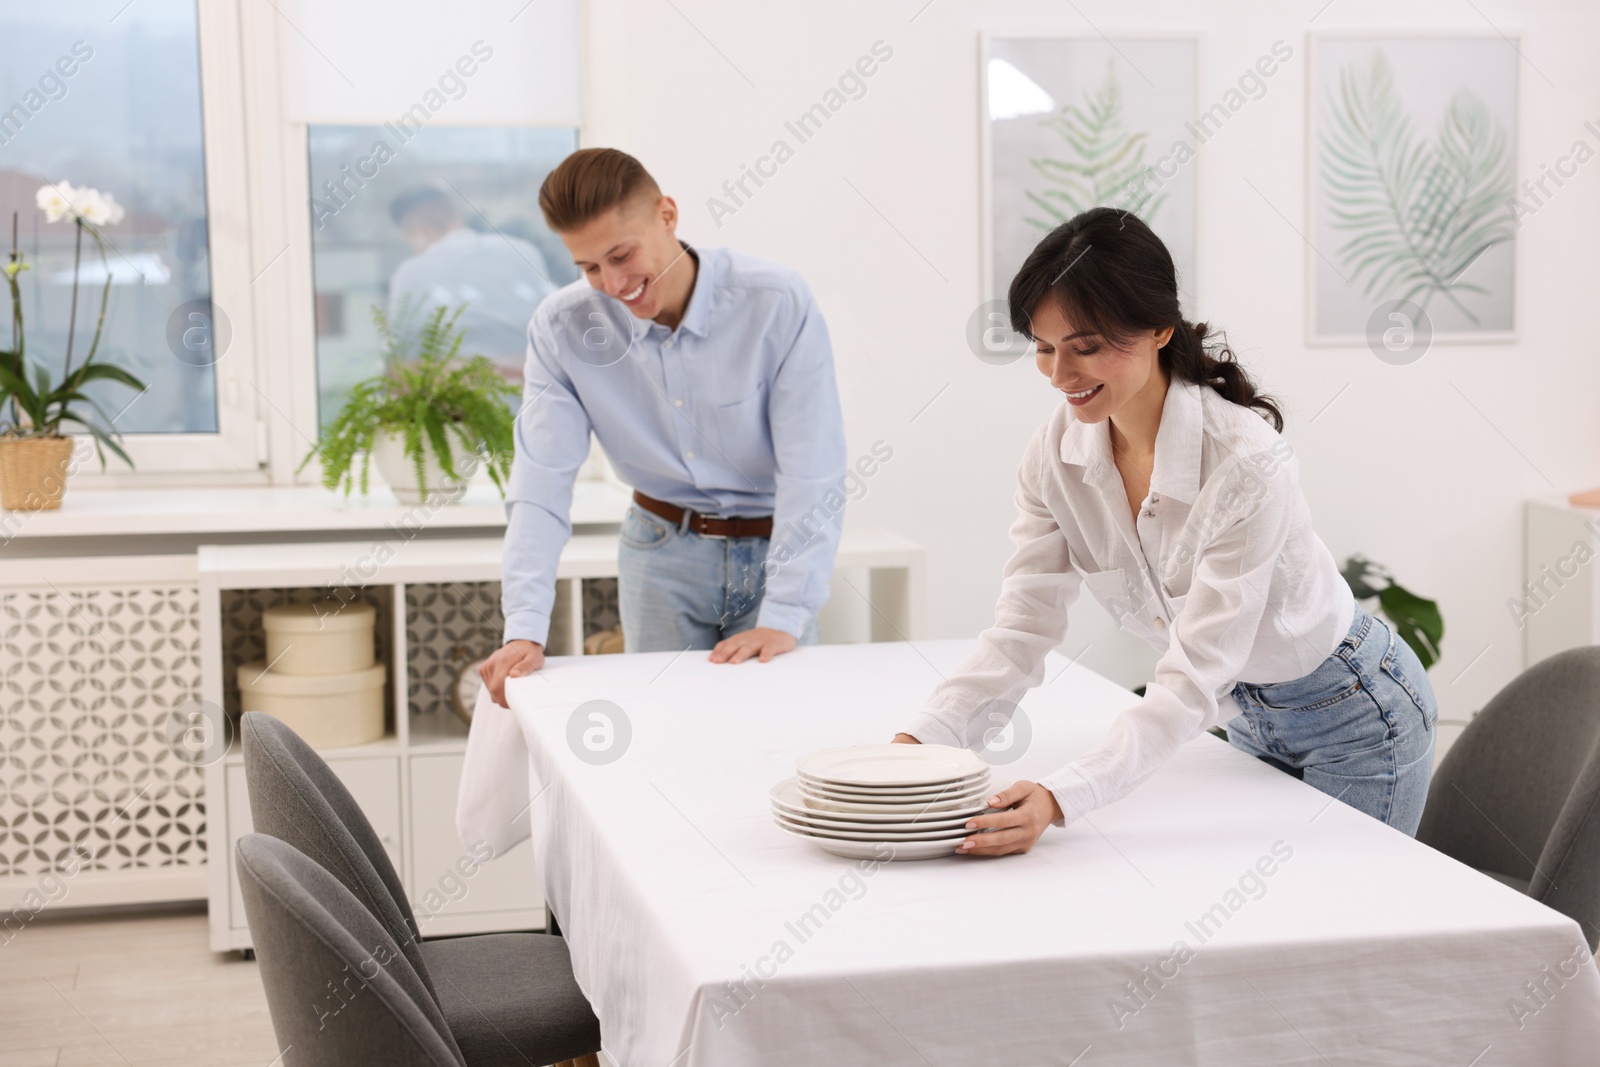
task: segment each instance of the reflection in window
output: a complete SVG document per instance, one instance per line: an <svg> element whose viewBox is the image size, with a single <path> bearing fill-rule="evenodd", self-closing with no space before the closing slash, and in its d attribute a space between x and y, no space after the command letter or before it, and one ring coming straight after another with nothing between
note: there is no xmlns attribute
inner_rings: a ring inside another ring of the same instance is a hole
<svg viewBox="0 0 1600 1067"><path fill-rule="evenodd" d="M86 1L68 5L11 3L0 7L0 221L8 251L13 212L18 213L20 248L31 268L20 275L29 356L60 371L67 345L75 232L70 222L49 223L34 201L37 188L50 182L93 187L110 194L128 210L121 222L103 227L112 286L99 358L123 366L150 386L131 404L129 390L113 384L98 396L120 432L217 432L215 358L208 348L185 344L197 321L209 325L211 284L208 248L196 4L194 0ZM77 358L93 329L107 272L92 241L85 239L77 317ZM10 321L10 300L0 287L0 321Z"/></svg>
<svg viewBox="0 0 1600 1067"><path fill-rule="evenodd" d="M544 225L537 204L537 192L546 174L577 147L575 129L425 127L401 142L391 126L311 126L309 143L320 422L325 425L336 416L352 384L381 371L381 343L372 319L373 307L385 309L398 333L412 332L438 306L468 305L458 324L466 333L461 353L488 355L508 378L520 382L526 347L526 327L536 305L548 294L578 277L568 253Z"/></svg>

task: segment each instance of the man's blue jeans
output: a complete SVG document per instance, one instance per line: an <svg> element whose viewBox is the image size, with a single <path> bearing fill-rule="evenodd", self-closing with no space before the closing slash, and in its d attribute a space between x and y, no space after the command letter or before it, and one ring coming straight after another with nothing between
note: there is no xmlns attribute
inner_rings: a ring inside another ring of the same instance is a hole
<svg viewBox="0 0 1600 1067"><path fill-rule="evenodd" d="M619 605L626 652L709 650L720 640L755 627L764 588L763 566L770 542L765 538L715 538L681 530L657 516L632 505L623 520L619 553ZM799 643L812 645L817 639L817 623L813 617Z"/></svg>

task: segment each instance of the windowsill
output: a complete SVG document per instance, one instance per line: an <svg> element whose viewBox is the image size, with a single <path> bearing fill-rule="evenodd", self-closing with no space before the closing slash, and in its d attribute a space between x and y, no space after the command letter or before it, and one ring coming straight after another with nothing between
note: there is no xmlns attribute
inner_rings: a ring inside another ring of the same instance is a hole
<svg viewBox="0 0 1600 1067"><path fill-rule="evenodd" d="M439 506L401 504L385 486L375 485L369 496L345 495L316 486L116 489L79 489L70 486L60 510L29 513L0 511L0 536L32 539L84 536L187 534L286 533L374 529L421 524L431 529L492 530L506 526L504 503L491 484L473 484L461 502ZM615 482L580 480L575 485L570 521L576 526L620 524L630 499L630 489Z"/></svg>

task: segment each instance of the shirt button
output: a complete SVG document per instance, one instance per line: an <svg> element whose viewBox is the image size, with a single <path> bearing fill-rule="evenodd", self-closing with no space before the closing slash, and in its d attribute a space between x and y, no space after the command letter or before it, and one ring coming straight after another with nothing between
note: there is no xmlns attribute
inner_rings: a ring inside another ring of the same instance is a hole
<svg viewBox="0 0 1600 1067"><path fill-rule="evenodd" d="M669 339L663 343L663 347L667 349L671 349L674 345L673 341Z"/></svg>
<svg viewBox="0 0 1600 1067"><path fill-rule="evenodd" d="M1164 629L1166 625L1166 621L1161 616L1156 616L1153 620L1157 628Z"/></svg>
<svg viewBox="0 0 1600 1067"><path fill-rule="evenodd" d="M696 453L692 451L688 451L686 454L686 459L691 459L695 458Z"/></svg>
<svg viewBox="0 0 1600 1067"><path fill-rule="evenodd" d="M674 406L680 408L683 406L683 399L675 399L673 402Z"/></svg>

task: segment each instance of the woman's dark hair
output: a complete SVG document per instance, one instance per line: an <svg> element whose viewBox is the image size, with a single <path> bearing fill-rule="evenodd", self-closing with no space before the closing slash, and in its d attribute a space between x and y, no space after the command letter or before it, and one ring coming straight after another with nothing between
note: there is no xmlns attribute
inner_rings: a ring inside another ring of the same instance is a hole
<svg viewBox="0 0 1600 1067"><path fill-rule="evenodd" d="M1182 318L1173 260L1164 244L1139 217L1121 209L1095 206L1053 229L1031 252L1010 285L1008 300L1012 329L1033 340L1032 315L1044 300L1053 298L1075 331L1091 331L1120 347L1138 331L1173 326L1172 338L1158 353L1161 367L1174 379L1210 386L1227 401L1258 410L1281 433L1283 414L1274 399L1259 392L1224 340L1207 345L1211 333L1206 323L1189 323Z"/></svg>

